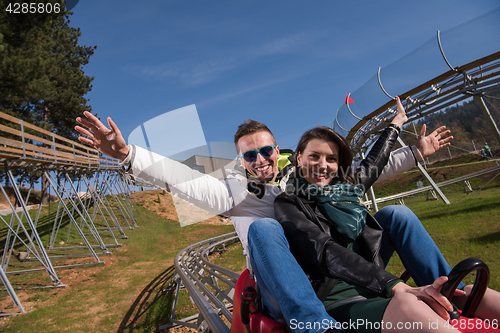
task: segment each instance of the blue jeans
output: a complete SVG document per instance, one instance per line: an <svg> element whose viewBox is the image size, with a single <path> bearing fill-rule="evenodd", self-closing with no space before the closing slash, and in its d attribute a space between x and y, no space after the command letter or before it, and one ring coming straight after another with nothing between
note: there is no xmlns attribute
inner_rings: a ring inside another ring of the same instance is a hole
<svg viewBox="0 0 500 333"><path fill-rule="evenodd" d="M323 304L317 297L307 277L289 250L289 245L281 226L275 219L265 218L254 222L249 226L248 237L249 258L260 292L263 306L274 319L283 316L292 332L311 332L317 333L324 332L332 325L336 323L332 317L327 313Z"/></svg>
<svg viewBox="0 0 500 333"><path fill-rule="evenodd" d="M408 271L415 282L419 286L432 284L437 277L449 275L451 268L445 259L435 243L423 226L418 218L410 209L405 206L399 205L393 205L382 208L374 216L384 230L380 254L386 266L394 252L397 252L403 264ZM463 288L464 284L460 283L459 288Z"/></svg>
<svg viewBox="0 0 500 333"><path fill-rule="evenodd" d="M327 329L302 329L292 323L335 323L336 321L327 314L322 303L317 297L306 276L289 250L289 245L280 224L273 219L265 218L254 222L249 226L248 237L249 259L260 289L263 305L274 319L283 316L293 332L323 332ZM429 285L439 276L448 275L451 269L434 242L417 217L411 210L404 206L395 205L385 207L375 214L375 217L384 230L380 254L386 265L395 250L417 285Z"/></svg>

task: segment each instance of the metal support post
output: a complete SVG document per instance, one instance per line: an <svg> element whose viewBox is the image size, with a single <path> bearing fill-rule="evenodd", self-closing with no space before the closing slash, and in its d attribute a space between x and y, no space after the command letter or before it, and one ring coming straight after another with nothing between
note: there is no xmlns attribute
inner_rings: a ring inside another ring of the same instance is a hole
<svg viewBox="0 0 500 333"><path fill-rule="evenodd" d="M98 232L83 203L78 195L78 193L75 188L67 172L65 172L65 176L73 191L78 201L82 208L83 214L73 202L68 194L68 199L72 204L75 209L85 223L87 227L99 244L104 253L110 253L106 246L103 242Z"/></svg>
<svg viewBox="0 0 500 333"><path fill-rule="evenodd" d="M119 176L118 173L114 173L115 176L112 183L115 188L116 189L120 199L121 199L124 209L127 213L130 219L132 220L135 227L139 227L138 226L135 219L133 215L133 208L131 203L127 195L127 194L126 190L122 187L122 182L120 178L119 180Z"/></svg>
<svg viewBox="0 0 500 333"><path fill-rule="evenodd" d="M443 201L447 204L450 204L449 200L448 200L444 194L435 183L427 172L419 162L417 162L417 166L422 173L429 182L430 184L439 195ZM398 141L401 145L402 147L406 147L406 145L398 135Z"/></svg>
<svg viewBox="0 0 500 333"><path fill-rule="evenodd" d="M23 307L15 292L10 283L3 269L0 266L0 277L7 291L13 302L18 308L21 313L26 313L26 312ZM6 316L16 314L18 313L2 313L0 316Z"/></svg>
<svg viewBox="0 0 500 333"><path fill-rule="evenodd" d="M464 189L465 193L468 193L466 194L473 192L472 186L471 185L469 181L470 180L464 180Z"/></svg>
<svg viewBox="0 0 500 333"><path fill-rule="evenodd" d="M115 221L119 224L118 220L115 214L114 213L113 209L110 204L106 197L104 186L100 187L98 188L100 188L101 198L104 199L105 207L107 207L106 209L112 216ZM129 229L133 229L128 222L125 217L124 217ZM98 177L95 184L99 184L100 180ZM98 186L100 185L95 185Z"/></svg>
<svg viewBox="0 0 500 333"><path fill-rule="evenodd" d="M97 192L95 191L90 191L90 195L92 200L94 201L94 205L93 206L100 215L102 218L113 238L116 244L118 244L118 243L112 229L108 223L106 218L100 206L103 205L105 209L107 209L102 202ZM111 218L114 224L116 229L118 229L121 235L126 237L121 227L117 221ZM83 178L84 182L88 190L90 187L90 185L85 178L84 176Z"/></svg>
<svg viewBox="0 0 500 333"><path fill-rule="evenodd" d="M128 214L126 214L122 208L122 204L121 203L119 199L118 201L118 196L117 192L116 195L113 190L113 187L109 184L110 178L109 174L108 177L104 180L103 181L103 185L104 183L105 187L115 202L117 206L124 218L126 222L130 229L134 229L133 228L129 222L129 218L127 218ZM136 225L133 226L136 227Z"/></svg>
<svg viewBox="0 0 500 333"><path fill-rule="evenodd" d="M98 262L101 262L97 255L88 241L83 232L78 225L72 214L70 212L68 208L64 203L62 206L66 213L77 230L78 233L83 240L93 256ZM56 190L56 194L61 202L63 201L62 195L57 191L57 187L55 187L50 176L45 172L48 180L52 187ZM73 206L74 204L68 196L68 200L72 202L71 203Z"/></svg>
<svg viewBox="0 0 500 333"><path fill-rule="evenodd" d="M478 104L486 118L487 122L489 123L492 128L494 134L497 141L498 142L500 143L500 131L497 125L483 99L482 94L478 94L474 96L474 98Z"/></svg>
<svg viewBox="0 0 500 333"><path fill-rule="evenodd" d="M31 217L23 200L7 162L4 163L4 164L8 178L13 185L14 192L17 199L21 206L23 212L26 217L29 226L33 232L32 235L38 247L35 246L23 224L9 200L2 185L0 187L18 221L25 234L28 238L29 245L27 244L16 234L18 238L27 248L31 248L35 255L37 260L43 265L54 285L55 286L62 286L63 284L59 279L46 252L45 248L37 232ZM2 219L9 228L10 226L6 222Z"/></svg>
<svg viewBox="0 0 500 333"><path fill-rule="evenodd" d="M121 177L119 173L115 173L115 183L117 187L119 187L122 199L129 212L131 217L135 220L133 217L132 210L133 212L133 207L130 200L130 190L126 184Z"/></svg>

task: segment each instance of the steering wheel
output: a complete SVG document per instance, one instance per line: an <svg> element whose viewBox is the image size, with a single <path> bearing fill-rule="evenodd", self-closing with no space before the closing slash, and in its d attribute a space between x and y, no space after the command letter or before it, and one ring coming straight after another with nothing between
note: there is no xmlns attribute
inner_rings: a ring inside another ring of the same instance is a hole
<svg viewBox="0 0 500 333"><path fill-rule="evenodd" d="M484 295L488 286L490 275L488 266L481 260L474 258L468 258L457 264L448 275L448 281L442 286L441 293L451 302L454 292L459 284L465 276L474 271L477 271L475 281L469 297L468 298L465 304L462 312L462 316L474 318L476 310ZM451 319L456 319L460 318L460 314L453 304L454 310L450 314Z"/></svg>

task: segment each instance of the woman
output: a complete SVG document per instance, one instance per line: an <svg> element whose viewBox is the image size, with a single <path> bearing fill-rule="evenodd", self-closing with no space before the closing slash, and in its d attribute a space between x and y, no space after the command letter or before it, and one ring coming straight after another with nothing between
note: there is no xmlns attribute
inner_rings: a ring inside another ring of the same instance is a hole
<svg viewBox="0 0 500 333"><path fill-rule="evenodd" d="M391 149L399 133L399 125L392 123L382 134L354 175L351 170L352 154L345 140L330 128L319 127L305 133L299 142L296 152L297 176L287 184L287 191L276 198L275 205L276 217L283 227L293 254L307 275L318 296L322 299L330 315L343 325L345 331L368 331L387 332L395 330L436 332L449 329L446 320L450 318L447 312L452 310L452 305L439 291L448 278L440 276L432 285L412 288L393 275L385 271L378 253L383 229L360 202L364 189L368 189L377 179L379 172L385 165ZM500 318L500 294L489 289L476 313L479 317L491 320ZM464 296L464 292L458 289L454 296ZM464 300L459 298L457 305L463 304ZM469 285L464 291L471 290Z"/></svg>

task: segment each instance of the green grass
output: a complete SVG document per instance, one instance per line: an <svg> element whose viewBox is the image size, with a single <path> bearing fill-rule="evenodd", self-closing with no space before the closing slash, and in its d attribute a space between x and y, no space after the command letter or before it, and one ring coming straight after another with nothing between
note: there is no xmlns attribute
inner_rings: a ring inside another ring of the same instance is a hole
<svg viewBox="0 0 500 333"><path fill-rule="evenodd" d="M449 263L453 266L465 258L473 257L483 260L490 268L490 287L500 291L500 187L493 187L480 191L475 191L467 195L462 192L448 192L447 197L450 202L449 206L441 200L428 200L420 198L405 199L405 204L413 210L436 243ZM391 261L388 270L395 274L401 273L403 269L399 258L395 257ZM474 278L470 277L466 281L471 284Z"/></svg>
<svg viewBox="0 0 500 333"><path fill-rule="evenodd" d="M212 260L213 263L222 267L224 267L234 272L240 273L246 269L246 264L245 257L241 254L243 254L243 249L240 242L226 246L225 252L222 252L220 256L215 256Z"/></svg>

